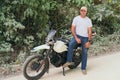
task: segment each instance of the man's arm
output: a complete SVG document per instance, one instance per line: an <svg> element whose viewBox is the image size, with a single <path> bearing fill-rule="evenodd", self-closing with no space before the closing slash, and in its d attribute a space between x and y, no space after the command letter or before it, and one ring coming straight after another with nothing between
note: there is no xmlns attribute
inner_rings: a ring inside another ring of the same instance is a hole
<svg viewBox="0 0 120 80"><path fill-rule="evenodd" d="M76 32L75 33L76 28L77 27L73 26L72 25L71 30L73 37L77 38L75 37L77 37Z"/></svg>
<svg viewBox="0 0 120 80"><path fill-rule="evenodd" d="M91 40L92 38L92 27L88 27L88 40Z"/></svg>
<svg viewBox="0 0 120 80"><path fill-rule="evenodd" d="M90 46L90 42L92 38L92 27L88 27L88 41L85 45L86 48L89 48Z"/></svg>
<svg viewBox="0 0 120 80"><path fill-rule="evenodd" d="M79 45L80 42L81 44L81 40L77 37L76 33L75 29L76 31L76 27L72 25L71 30L72 34Z"/></svg>

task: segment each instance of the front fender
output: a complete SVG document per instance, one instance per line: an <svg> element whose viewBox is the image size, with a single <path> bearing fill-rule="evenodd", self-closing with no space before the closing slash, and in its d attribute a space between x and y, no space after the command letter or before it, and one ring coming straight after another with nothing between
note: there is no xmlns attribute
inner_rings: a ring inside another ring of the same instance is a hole
<svg viewBox="0 0 120 80"><path fill-rule="evenodd" d="M40 50L43 49L50 49L50 46L46 45L48 44L44 44L33 48L31 51L31 52L35 52Z"/></svg>

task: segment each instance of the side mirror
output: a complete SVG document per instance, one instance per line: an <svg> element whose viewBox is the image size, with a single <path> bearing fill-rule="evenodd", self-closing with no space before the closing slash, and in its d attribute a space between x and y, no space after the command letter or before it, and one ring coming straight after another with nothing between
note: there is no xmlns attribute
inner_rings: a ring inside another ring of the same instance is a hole
<svg viewBox="0 0 120 80"><path fill-rule="evenodd" d="M95 36L96 34L96 32L94 31L92 31L92 36Z"/></svg>

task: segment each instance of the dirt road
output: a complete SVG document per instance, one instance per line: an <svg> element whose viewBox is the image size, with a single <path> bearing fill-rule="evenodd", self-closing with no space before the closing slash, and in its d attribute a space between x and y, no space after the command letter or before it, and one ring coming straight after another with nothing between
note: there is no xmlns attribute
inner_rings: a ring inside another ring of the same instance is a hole
<svg viewBox="0 0 120 80"><path fill-rule="evenodd" d="M84 75L81 73L80 66L79 64L78 68L71 70L70 71L67 67L66 70L66 76L63 76L62 73L62 68L56 68L54 67L50 69L49 74L46 73L41 79L38 80L120 80L120 52L118 52L115 54L108 55L96 57L89 57L88 60L87 75ZM1 79L4 80L27 80L23 77L22 73L21 75L16 76L5 79Z"/></svg>

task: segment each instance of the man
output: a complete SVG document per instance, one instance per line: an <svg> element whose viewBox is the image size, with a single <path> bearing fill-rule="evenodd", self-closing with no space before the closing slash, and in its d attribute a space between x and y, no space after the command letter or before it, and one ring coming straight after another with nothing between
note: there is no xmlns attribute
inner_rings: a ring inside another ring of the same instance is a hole
<svg viewBox="0 0 120 80"><path fill-rule="evenodd" d="M81 44L82 50L82 56L81 69L83 74L87 74L86 70L87 60L87 52L90 45L90 43L92 36L92 23L90 19L86 16L87 12L87 8L84 6L82 7L81 7L80 11L80 15L75 17L73 20L71 30L73 37L70 42L69 44L67 56L67 62L62 66L65 67L71 65L73 65L72 59L73 55L73 50L76 45Z"/></svg>

